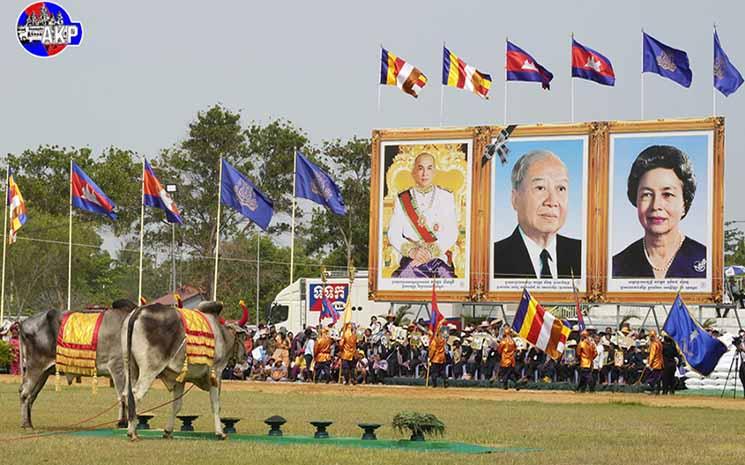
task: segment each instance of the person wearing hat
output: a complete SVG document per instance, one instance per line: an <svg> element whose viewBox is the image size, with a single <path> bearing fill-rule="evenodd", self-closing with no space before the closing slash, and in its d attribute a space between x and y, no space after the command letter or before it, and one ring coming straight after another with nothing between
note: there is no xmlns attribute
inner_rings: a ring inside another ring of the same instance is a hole
<svg viewBox="0 0 745 465"><path fill-rule="evenodd" d="M650 389L655 395L659 394L664 365L663 358L663 349L662 345L654 329L649 332L649 354L647 364L650 373L647 379Z"/></svg>
<svg viewBox="0 0 745 465"><path fill-rule="evenodd" d="M579 359L579 365L580 369L579 382L577 388L577 392L585 392L588 387L591 393L595 391L595 380L592 372L593 366L593 362L597 355L597 350L595 345L587 330L583 330L580 335L581 339L577 347L577 355Z"/></svg>
<svg viewBox="0 0 745 465"><path fill-rule="evenodd" d="M437 378L441 378L443 381L443 387L447 389L448 385L447 378L445 373L446 353L446 341L449 331L447 327L439 327L434 335L429 345L428 356L430 367L429 373L431 385L434 388L437 384Z"/></svg>
<svg viewBox="0 0 745 465"><path fill-rule="evenodd" d="M497 352L500 357L500 370L502 377L503 388L507 390L510 379L513 379L516 385L516 389L520 390L517 384L518 378L515 369L515 356L517 349L516 343L512 337L512 332L510 326L505 326L503 336L497 347Z"/></svg>
<svg viewBox="0 0 745 465"><path fill-rule="evenodd" d="M356 385L356 380L354 375L355 367L355 359L357 348L357 335L352 323L350 321L344 325L342 336L340 342L340 351L342 376L344 384L348 384L351 383Z"/></svg>
<svg viewBox="0 0 745 465"><path fill-rule="evenodd" d="M317 382L325 379L327 384L330 380L331 374L330 369L330 365L332 357L331 353L333 342L330 336L327 328L321 328L320 336L318 338L314 346L315 376L315 381Z"/></svg>
<svg viewBox="0 0 745 465"><path fill-rule="evenodd" d="M276 360L282 360L284 367L289 367L289 351L291 343L290 338L289 340L287 330L285 327L281 327L277 333L274 338L274 351L272 357Z"/></svg>

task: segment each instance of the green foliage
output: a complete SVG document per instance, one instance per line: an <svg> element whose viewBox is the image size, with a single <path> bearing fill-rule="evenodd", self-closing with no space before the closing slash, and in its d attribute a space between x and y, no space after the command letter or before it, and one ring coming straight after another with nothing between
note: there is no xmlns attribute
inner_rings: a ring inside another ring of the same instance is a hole
<svg viewBox="0 0 745 465"><path fill-rule="evenodd" d="M310 147L307 135L288 121L277 119L265 125L253 122L244 132L249 153L255 165L255 169L243 171L253 175L258 187L273 201L275 213L280 212L288 213L286 219L275 217L270 228L272 233L289 231L290 227L288 220L291 213L294 157L294 151L299 150L309 157L313 159L317 152L314 148ZM297 208L296 219L302 218L302 208Z"/></svg>
<svg viewBox="0 0 745 465"><path fill-rule="evenodd" d="M429 435L442 436L445 431L445 425L434 415L430 413L424 413L404 411L395 415L392 421L392 426L398 433L410 433L412 437L416 436Z"/></svg>
<svg viewBox="0 0 745 465"><path fill-rule="evenodd" d="M725 266L740 264L740 265L745 264L745 233L736 226L737 221L725 221L724 238L724 252Z"/></svg>
<svg viewBox="0 0 745 465"><path fill-rule="evenodd" d="M330 214L325 209L314 208L308 232L308 249L321 256L328 254L325 261L329 265L346 267L349 262L364 268L368 262L368 246L371 167L370 160L370 140L356 137L346 142L336 140L324 143L323 150L331 175L340 185L348 215L342 216Z"/></svg>
<svg viewBox="0 0 745 465"><path fill-rule="evenodd" d="M10 344L0 339L0 367L8 367L11 362L11 351Z"/></svg>
<svg viewBox="0 0 745 465"><path fill-rule="evenodd" d="M280 119L242 126L241 115L218 104L198 113L189 125L187 137L149 161L162 184L175 184L179 190L174 196L185 224L173 227L165 222L163 211L146 207L144 220L143 295L150 300L171 291L171 232L175 230L177 283L195 286L211 297L216 237L219 161L222 157L251 178L274 202L275 216L268 234L231 209L222 207L218 298L226 303L225 317L239 318L238 300L244 299L251 310L251 321L255 323L257 234L261 241L259 306L262 320L275 295L289 284L290 247L278 245L276 241L289 230L292 196L292 170L295 148L328 170L340 185L350 214L341 218L317 207L310 221L303 221L303 211L313 204L301 201L297 210L294 277L318 276L320 263L345 268L351 259L359 267L367 265L367 240L369 216L370 144L367 139L336 140L324 143L321 150L310 145L309 137L291 122ZM18 242L8 249L6 312L28 314L50 307L67 308L67 257L70 160L80 165L117 205L118 221L76 210L73 217L72 308L79 308L88 304L108 304L119 297L136 300L138 287L142 157L128 149L110 147L95 155L90 148L71 148L49 145L7 156L27 205L27 222L18 235ZM117 243L115 258L102 248L104 241Z"/></svg>

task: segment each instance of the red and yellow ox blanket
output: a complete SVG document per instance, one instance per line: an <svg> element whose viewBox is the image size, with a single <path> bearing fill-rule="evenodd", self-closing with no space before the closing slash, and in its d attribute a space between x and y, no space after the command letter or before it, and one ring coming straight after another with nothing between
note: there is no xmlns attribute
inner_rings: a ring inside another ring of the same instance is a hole
<svg viewBox="0 0 745 465"><path fill-rule="evenodd" d="M188 364L203 364L209 366L213 365L215 350L215 340L213 330L210 323L202 312L192 309L180 308L178 309L186 335L186 351Z"/></svg>
<svg viewBox="0 0 745 465"><path fill-rule="evenodd" d="M56 371L60 373L75 374L87 376L96 376L96 352L99 332L104 312L68 312L63 316L57 337L56 358Z"/></svg>

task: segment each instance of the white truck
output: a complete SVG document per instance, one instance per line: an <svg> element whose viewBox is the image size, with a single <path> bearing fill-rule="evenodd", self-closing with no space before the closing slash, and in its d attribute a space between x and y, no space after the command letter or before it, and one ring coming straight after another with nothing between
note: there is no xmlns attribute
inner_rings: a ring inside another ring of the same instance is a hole
<svg viewBox="0 0 745 465"><path fill-rule="evenodd" d="M364 327L369 325L372 315L382 319L390 312L397 313L403 306L407 306L407 319L411 321L421 318L425 320L429 319L428 305L417 303L410 304L373 301L368 299L368 281L366 273L359 273L354 281L350 293L348 278L329 278L324 285L320 278L300 278L279 292L272 302L269 313L269 322L278 327L285 327L294 334L308 326L318 326L322 304L322 293L341 317L347 299L351 294L352 316L353 321ZM445 317L460 317L459 304L439 303L439 308ZM323 319L324 324L330 323L331 319Z"/></svg>

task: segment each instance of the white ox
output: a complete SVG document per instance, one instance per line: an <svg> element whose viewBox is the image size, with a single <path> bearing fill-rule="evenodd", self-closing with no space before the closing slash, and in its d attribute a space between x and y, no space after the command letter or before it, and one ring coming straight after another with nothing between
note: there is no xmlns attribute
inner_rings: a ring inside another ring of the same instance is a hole
<svg viewBox="0 0 745 465"><path fill-rule="evenodd" d="M172 436L176 417L181 407L185 383L189 381L204 391L209 391L216 435L221 439L225 438L220 419L219 395L222 372L229 362L240 362L245 357L243 324L247 318L247 310L239 323L222 322L219 315L222 309L222 302L204 302L197 308L205 315L213 329L215 340L214 364L212 368L205 365L189 365L184 379L177 379L183 368L186 355L186 334L177 307L158 304L151 304L136 309L123 324L128 329L122 332L122 346L125 356L125 364L127 376L128 435L133 441L138 438L135 427L136 405L146 394L155 379L161 379L173 395L172 414L168 419L164 432L165 439Z"/></svg>

